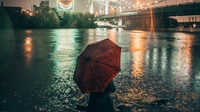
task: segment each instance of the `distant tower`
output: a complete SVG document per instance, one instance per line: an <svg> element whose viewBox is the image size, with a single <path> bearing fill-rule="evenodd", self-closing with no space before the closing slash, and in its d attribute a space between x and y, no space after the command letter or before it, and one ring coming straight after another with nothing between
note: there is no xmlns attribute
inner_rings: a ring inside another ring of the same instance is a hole
<svg viewBox="0 0 200 112"><path fill-rule="evenodd" d="M104 7L103 5L104 9L104 14L107 14L105 15L109 14L109 5L111 5L111 3L115 3L118 4L119 8L119 12L122 12L122 5L121 7L122 0L90 0L89 7L89 12L93 14L94 14L94 2L99 2L103 3Z"/></svg>
<svg viewBox="0 0 200 112"><path fill-rule="evenodd" d="M108 14L109 10L109 4L110 0L91 0L89 7L89 12L93 14L94 12L94 2L96 1L100 1L104 2L105 8L104 12L106 13L104 14Z"/></svg>
<svg viewBox="0 0 200 112"><path fill-rule="evenodd" d="M105 15L107 15L109 11L109 0L105 0Z"/></svg>
<svg viewBox="0 0 200 112"><path fill-rule="evenodd" d="M92 3L96 0L91 0L89 6L89 12L92 14L94 14L94 9L93 6L94 8L94 3Z"/></svg>

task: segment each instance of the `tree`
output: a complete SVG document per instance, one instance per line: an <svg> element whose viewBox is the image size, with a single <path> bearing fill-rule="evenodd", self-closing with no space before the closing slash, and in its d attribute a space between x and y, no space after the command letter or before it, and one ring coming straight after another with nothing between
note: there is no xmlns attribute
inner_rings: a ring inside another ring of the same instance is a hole
<svg viewBox="0 0 200 112"><path fill-rule="evenodd" d="M68 12L64 12L63 14L63 18L61 22L60 21L60 26L65 28L69 28L71 25L73 21L72 14Z"/></svg>
<svg viewBox="0 0 200 112"><path fill-rule="evenodd" d="M77 26L80 28L94 28L98 26L95 24L95 22L94 15L89 13L84 13L86 14L80 14L80 15L77 21Z"/></svg>

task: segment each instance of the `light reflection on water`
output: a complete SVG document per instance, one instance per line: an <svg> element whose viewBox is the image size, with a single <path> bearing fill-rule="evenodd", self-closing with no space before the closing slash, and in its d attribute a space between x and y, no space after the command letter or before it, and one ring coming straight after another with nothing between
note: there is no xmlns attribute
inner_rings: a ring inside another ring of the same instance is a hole
<svg viewBox="0 0 200 112"><path fill-rule="evenodd" d="M149 32L136 30L129 31L125 31L121 29L51 29L53 30L44 29L40 30L18 30L16 36L16 53L12 63L8 69L4 73L10 75L5 75L5 77L1 77L1 90L6 92L1 94L1 100L8 102L9 103L1 102L1 110L7 110L8 107L12 107L17 110L21 110L26 105L25 110L34 110L38 111L42 109L44 111L76 111L75 106L77 104L87 105L88 95L84 95L80 93L72 79L76 63L76 58L89 43L95 42L103 39L108 38L122 47L121 58L121 71L114 80L118 89L113 95L115 105L122 103L129 105L132 109L139 108L149 110L145 105L147 105L156 99L173 97L177 100L171 103L177 107L165 107L179 111L181 106L186 106L189 111L192 107L196 110L199 109L194 107L199 105L195 102L191 103L195 106L187 107L191 102L200 98L198 95L200 91L199 76L200 59L198 58L200 54L199 47L200 45L196 42L198 34L177 33L167 32L160 32L156 33L157 43L148 43L151 39L147 36ZM190 99L185 99L185 95L191 95ZM16 100L13 96L16 92L18 96ZM19 101L23 103L18 104ZM9 92L11 94L5 94Z"/></svg>
<svg viewBox="0 0 200 112"><path fill-rule="evenodd" d="M33 47L32 42L32 38L30 37L26 37L24 41L24 52L26 59L27 65L29 63L32 57L33 52L33 48L31 47Z"/></svg>
<svg viewBox="0 0 200 112"><path fill-rule="evenodd" d="M132 65L133 67L132 73L134 77L134 78L138 78L144 75L144 68L145 64L144 62L145 52L144 52L146 49L146 39L144 39L144 36L146 32L145 32L139 31L141 32L131 32L130 35L130 50L128 51L132 52L132 61L134 64Z"/></svg>
<svg viewBox="0 0 200 112"><path fill-rule="evenodd" d="M171 61L177 62L176 69L173 70L178 73L176 74L175 78L176 82L176 86L181 86L185 88L190 88L191 79L190 79L192 74L191 73L192 62L190 61L192 61L191 48L193 44L192 45L193 37L191 35L187 34L182 34L176 35L177 34L173 35L182 41L180 43L178 40L177 45L181 47L176 50L178 50L175 55L177 56L175 57L174 55L174 59Z"/></svg>

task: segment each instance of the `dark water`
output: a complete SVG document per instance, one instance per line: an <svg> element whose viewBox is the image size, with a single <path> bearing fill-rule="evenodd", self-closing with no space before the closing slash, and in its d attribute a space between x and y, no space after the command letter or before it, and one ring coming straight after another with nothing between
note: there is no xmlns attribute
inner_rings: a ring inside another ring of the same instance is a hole
<svg viewBox="0 0 200 112"><path fill-rule="evenodd" d="M115 106L122 104L126 106L126 108L123 112L139 111L143 112L166 111L192 111L196 112L200 110L200 31L178 32L166 31L162 31L151 34L147 31L135 30L128 31L112 29L38 29L34 30L1 30L0 35L0 112L37 112L41 111L48 112L77 112L76 105L87 105L88 94L82 95L72 79L76 63L76 58L86 46L87 44L107 38L107 37L122 47L121 58L121 72L115 77L114 81L117 87L117 91L113 95ZM156 105L152 105L152 102L162 99L168 99L167 102Z"/></svg>

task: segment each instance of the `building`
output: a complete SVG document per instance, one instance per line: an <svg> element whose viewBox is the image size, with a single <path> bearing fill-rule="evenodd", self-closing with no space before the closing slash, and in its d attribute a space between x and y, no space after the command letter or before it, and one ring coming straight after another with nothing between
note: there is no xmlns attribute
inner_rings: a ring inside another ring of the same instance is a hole
<svg viewBox="0 0 200 112"><path fill-rule="evenodd" d="M3 2L1 2L0 11L1 11L0 16L0 28L11 28L15 27L13 28L18 28L20 25L20 19L22 11L22 8L20 7L15 7L5 6L4 7Z"/></svg>
<svg viewBox="0 0 200 112"><path fill-rule="evenodd" d="M44 0L46 1L41 1L40 6L40 7L44 7L49 6L49 0Z"/></svg>
<svg viewBox="0 0 200 112"><path fill-rule="evenodd" d="M6 10L8 12L12 12L21 13L22 12L22 8L20 7L15 7L5 6L4 7L3 2L1 2L1 7L5 9L3 10Z"/></svg>
<svg viewBox="0 0 200 112"><path fill-rule="evenodd" d="M41 12L42 8L49 6L49 0L44 0L46 1L41 1L39 6L33 5L33 13L37 13Z"/></svg>

